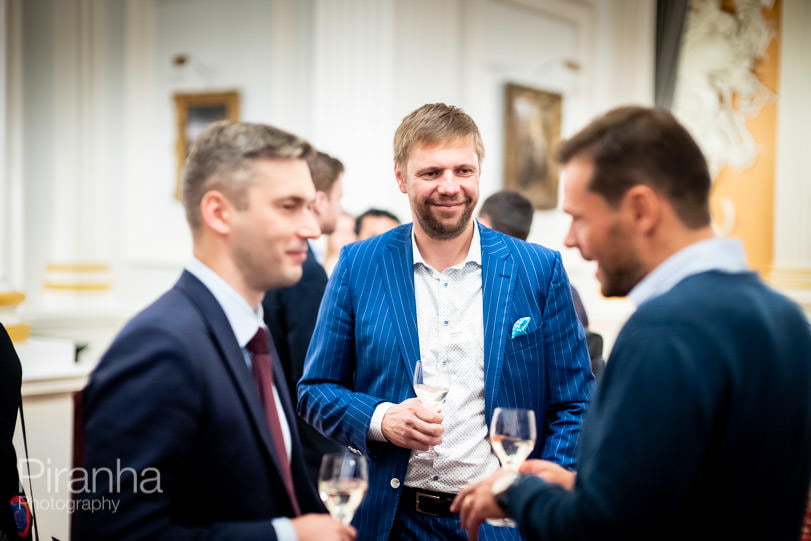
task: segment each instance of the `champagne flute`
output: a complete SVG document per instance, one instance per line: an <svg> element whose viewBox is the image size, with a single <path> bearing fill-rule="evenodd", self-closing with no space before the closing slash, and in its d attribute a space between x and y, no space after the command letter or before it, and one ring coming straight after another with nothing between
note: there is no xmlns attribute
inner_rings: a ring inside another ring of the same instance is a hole
<svg viewBox="0 0 811 541"><path fill-rule="evenodd" d="M355 512L363 499L368 486L368 469L365 457L347 451L343 453L331 453L323 456L319 473L318 488L320 497L329 511L332 517L344 524L350 524Z"/></svg>
<svg viewBox="0 0 811 541"><path fill-rule="evenodd" d="M413 376L413 385L415 393L425 407L438 412L440 409L449 390L450 382L450 377L447 367L441 366L441 363L437 362L432 363L432 366L426 366L422 360L416 360ZM439 455L433 446L428 451L415 451L414 456L422 458L435 458Z"/></svg>
<svg viewBox="0 0 811 541"><path fill-rule="evenodd" d="M507 470L518 471L519 465L527 458L534 448L536 440L536 425L534 411L527 409L503 408L499 407L494 410L490 428L490 439L492 447L502 466ZM492 525L516 527L516 523L510 519L488 519L487 522Z"/></svg>

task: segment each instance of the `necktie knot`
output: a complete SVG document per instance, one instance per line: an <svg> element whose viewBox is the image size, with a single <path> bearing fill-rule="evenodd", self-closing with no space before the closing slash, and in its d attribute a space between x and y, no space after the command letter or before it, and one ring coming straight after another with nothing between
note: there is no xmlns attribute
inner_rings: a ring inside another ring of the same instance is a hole
<svg viewBox="0 0 811 541"><path fill-rule="evenodd" d="M247 344L246 349L253 355L268 355L270 351L269 348L269 337L265 328L260 326L255 334Z"/></svg>

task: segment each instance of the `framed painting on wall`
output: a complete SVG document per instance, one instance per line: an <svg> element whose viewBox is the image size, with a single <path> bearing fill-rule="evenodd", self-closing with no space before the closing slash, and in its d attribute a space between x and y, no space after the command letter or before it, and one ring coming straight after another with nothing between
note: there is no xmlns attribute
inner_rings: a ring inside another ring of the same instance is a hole
<svg viewBox="0 0 811 541"><path fill-rule="evenodd" d="M534 208L542 210L556 208L558 200L558 169L554 154L560 138L561 122L562 95L516 84L508 83L505 90L505 137L504 160L504 188L521 193L533 203Z"/></svg>
<svg viewBox="0 0 811 541"><path fill-rule="evenodd" d="M175 197L180 200L182 193L182 178L184 163L194 140L206 127L213 122L226 119L233 121L239 120L240 114L240 100L239 93L234 91L211 93L178 93L173 96L176 118L176 158L177 162L175 192Z"/></svg>

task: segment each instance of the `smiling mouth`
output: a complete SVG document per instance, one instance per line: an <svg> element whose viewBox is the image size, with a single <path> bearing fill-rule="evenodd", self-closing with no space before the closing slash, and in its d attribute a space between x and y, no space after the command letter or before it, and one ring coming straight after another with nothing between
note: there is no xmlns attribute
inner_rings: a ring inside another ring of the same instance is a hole
<svg viewBox="0 0 811 541"><path fill-rule="evenodd" d="M433 205L441 210L445 210L446 211L455 209L463 206L464 202L457 202L455 203L433 203Z"/></svg>

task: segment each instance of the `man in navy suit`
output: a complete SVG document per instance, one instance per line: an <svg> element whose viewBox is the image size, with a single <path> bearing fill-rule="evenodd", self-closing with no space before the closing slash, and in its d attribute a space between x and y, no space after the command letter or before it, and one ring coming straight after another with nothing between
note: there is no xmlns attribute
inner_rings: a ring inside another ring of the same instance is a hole
<svg viewBox="0 0 811 541"><path fill-rule="evenodd" d="M296 136L262 124L217 122L197 138L185 167L183 201L193 240L193 258L173 288L125 325L95 369L83 394L86 486L76 497L79 510L93 504L95 510L76 513L76 539L241 539L354 539L354 530L330 518L308 480L287 386L262 320L261 301L266 290L291 285L301 277L301 267L307 256L307 240L320 234L312 209L315 192L306 161L312 147Z"/></svg>
<svg viewBox="0 0 811 541"><path fill-rule="evenodd" d="M709 207L711 180L704 157L692 137L668 111L636 107L621 107L602 115L561 145L559 152L564 182L564 209L572 218L565 245L578 248L585 259L594 260L604 296L629 296L638 306L617 337L583 430L577 475L544 461L528 461L520 468L526 475L502 471L463 490L454 504L474 541L482 519L507 515L514 517L526 539L550 541L595 539L618 540L702 540L739 539L789 541L799 540L811 475L811 328L798 306L766 285L747 266L743 249L738 240L714 238Z"/></svg>
<svg viewBox="0 0 811 541"><path fill-rule="evenodd" d="M472 479L480 479L499 468L488 439L488 426L495 406L534 409L538 436L532 455L572 468L581 419L589 398L592 378L582 329L573 310L568 281L558 253L482 227L471 218L478 199L479 174L484 151L477 126L463 110L440 103L422 106L404 119L395 135L395 176L401 192L409 196L413 222L345 248L328 284L299 387L299 412L320 431L370 458L369 490L353 521L362 539L465 539L457 517L448 510L454 495ZM416 400L411 378L418 358L427 364L426 384L433 385L437 364L451 373L450 389L440 414ZM516 529L484 526L481 534L489 539L518 539ZM436 446L437 459L425 458L411 452Z"/></svg>
<svg viewBox="0 0 811 541"><path fill-rule="evenodd" d="M314 250L308 244L308 254L303 266L302 278L298 283L289 287L268 291L263 300L264 318L274 340L285 375L288 387L291 391L294 408L297 402L295 392L297 382L302 376L305 357L313 331L322 297L327 283L327 273L316 257ZM316 197L313 209L322 235L332 234L342 210L341 205L344 166L341 161L323 152L317 152L308 162L316 192ZM344 447L318 432L296 415L299 433L304 450L305 463L314 487L316 483L323 454L345 451Z"/></svg>

